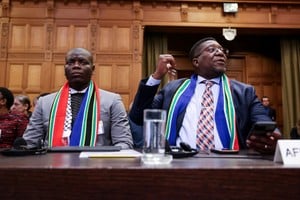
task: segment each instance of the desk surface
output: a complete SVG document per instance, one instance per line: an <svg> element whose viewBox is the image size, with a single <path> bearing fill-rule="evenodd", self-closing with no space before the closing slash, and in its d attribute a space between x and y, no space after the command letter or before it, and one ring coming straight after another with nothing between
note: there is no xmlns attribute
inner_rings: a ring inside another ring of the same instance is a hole
<svg viewBox="0 0 300 200"><path fill-rule="evenodd" d="M285 166L280 163L274 163L270 157L250 156L239 155L225 156L213 154L209 155L200 155L190 158L174 159L170 165L156 166L142 165L139 158L79 158L79 153L49 153L44 155L17 157L10 157L0 156L0 199L82 199L100 198L105 199L122 199L126 198L141 199L189 199L193 198L212 199L298 199L300 194L300 166Z"/></svg>

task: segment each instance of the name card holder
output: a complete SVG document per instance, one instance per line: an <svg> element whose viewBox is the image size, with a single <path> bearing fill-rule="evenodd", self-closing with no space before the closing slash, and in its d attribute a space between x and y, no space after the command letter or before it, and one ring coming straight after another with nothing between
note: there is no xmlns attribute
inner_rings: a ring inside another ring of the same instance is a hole
<svg viewBox="0 0 300 200"><path fill-rule="evenodd" d="M300 167L300 140L296 139L290 140L292 139L280 139L282 140L278 140L275 152L274 160L272 161L277 162L283 162L284 165L299 165Z"/></svg>

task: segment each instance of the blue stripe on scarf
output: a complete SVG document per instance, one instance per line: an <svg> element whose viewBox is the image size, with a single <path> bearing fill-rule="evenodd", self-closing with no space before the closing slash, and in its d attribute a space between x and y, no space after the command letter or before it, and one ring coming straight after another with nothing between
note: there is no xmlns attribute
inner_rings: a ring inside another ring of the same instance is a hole
<svg viewBox="0 0 300 200"><path fill-rule="evenodd" d="M186 89L179 98L175 106L174 111L173 113L169 113L168 117L172 118L171 119L171 122L170 133L167 133L168 140L170 145L176 145L177 133L177 119L180 114L185 110L193 94L196 87L197 79L197 75L193 74L195 75L192 75L190 83Z"/></svg>
<svg viewBox="0 0 300 200"><path fill-rule="evenodd" d="M80 141L82 129L82 123L84 122L83 117L84 119L84 112L86 105L88 90L87 90L84 95L77 117L72 129L72 133L70 137L70 141L69 145L72 146L80 146Z"/></svg>

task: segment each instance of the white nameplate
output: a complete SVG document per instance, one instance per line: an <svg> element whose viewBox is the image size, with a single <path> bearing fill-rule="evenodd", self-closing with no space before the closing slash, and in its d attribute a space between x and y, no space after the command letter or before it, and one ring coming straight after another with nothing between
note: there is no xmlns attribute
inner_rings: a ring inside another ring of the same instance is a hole
<svg viewBox="0 0 300 200"><path fill-rule="evenodd" d="M283 162L283 164L292 165L300 165L300 140L294 139L295 140L285 139L280 139L282 140L278 140L277 144L274 158L274 162Z"/></svg>

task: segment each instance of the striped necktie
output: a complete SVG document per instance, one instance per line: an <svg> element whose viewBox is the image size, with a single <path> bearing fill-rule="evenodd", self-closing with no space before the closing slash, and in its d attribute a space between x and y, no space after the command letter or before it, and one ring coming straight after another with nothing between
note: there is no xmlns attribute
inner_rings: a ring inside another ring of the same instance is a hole
<svg viewBox="0 0 300 200"><path fill-rule="evenodd" d="M201 104L202 108L201 108L199 120L197 126L196 144L198 149L207 151L208 150L214 148L214 105L213 96L211 88L214 83L211 81L206 80L205 83L206 88L203 94L203 98Z"/></svg>

